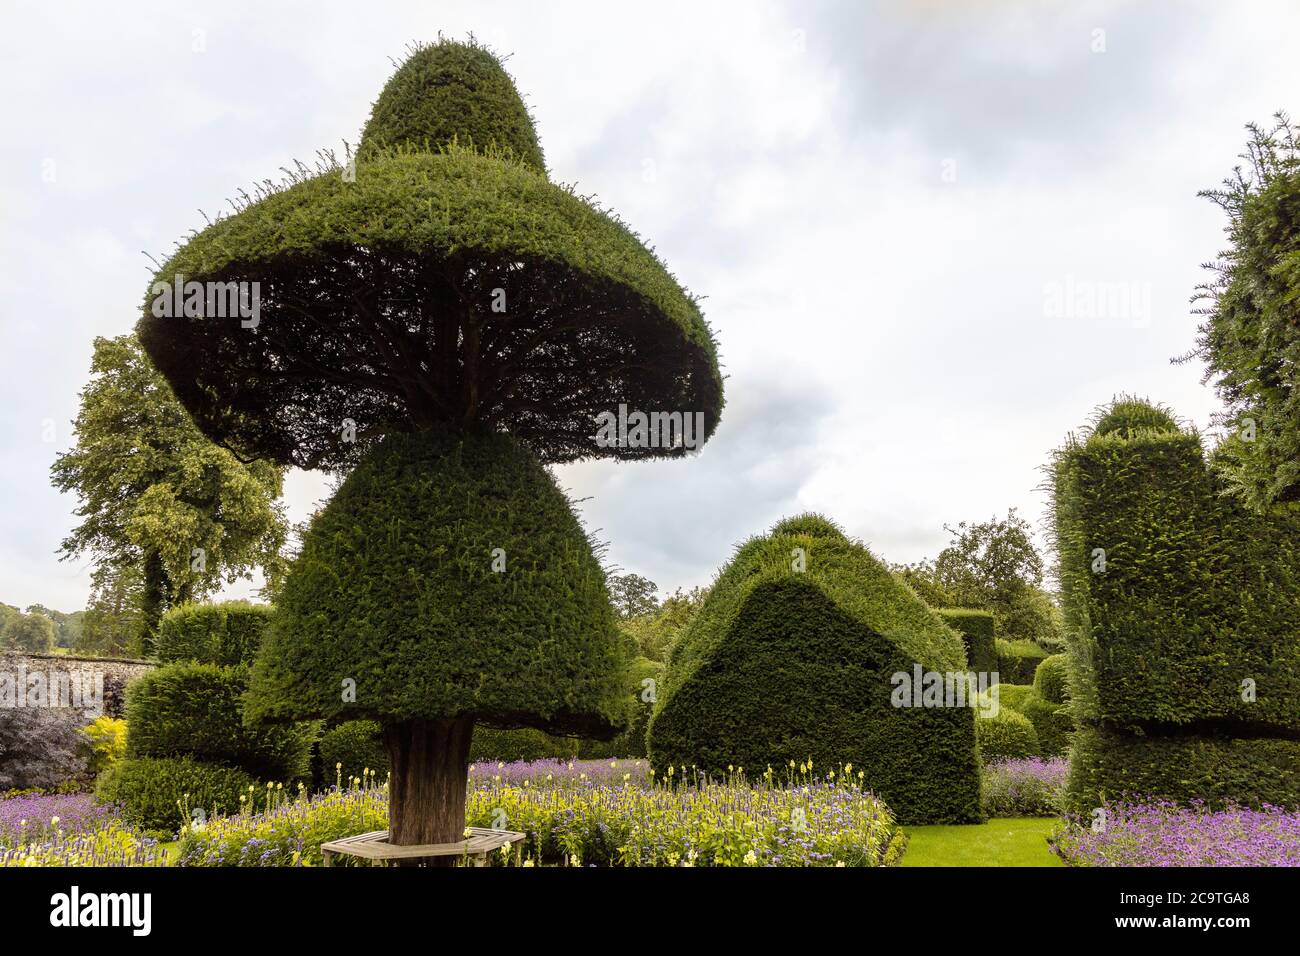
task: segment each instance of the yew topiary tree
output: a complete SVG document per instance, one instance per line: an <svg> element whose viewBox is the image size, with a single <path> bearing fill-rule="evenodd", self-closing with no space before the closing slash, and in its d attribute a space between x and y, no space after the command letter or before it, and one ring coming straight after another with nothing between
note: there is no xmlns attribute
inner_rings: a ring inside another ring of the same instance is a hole
<svg viewBox="0 0 1300 956"><path fill-rule="evenodd" d="M380 723L392 770L390 840L403 845L456 841L461 838L470 737L474 722L601 738L616 733L625 714L626 664L601 567L575 514L544 466L599 456L629 459L683 455L714 432L723 402L715 343L695 301L626 225L596 204L549 180L529 111L496 56L471 41L416 47L381 92L352 161L266 188L180 247L158 273L140 325L140 338L202 430L244 457L352 472L312 524L277 601L277 615L253 669L248 714L255 719L372 719ZM181 275L187 283L258 283L237 288L247 308L225 318L157 304ZM600 440L597 418L620 407L659 417L660 431Z"/></svg>

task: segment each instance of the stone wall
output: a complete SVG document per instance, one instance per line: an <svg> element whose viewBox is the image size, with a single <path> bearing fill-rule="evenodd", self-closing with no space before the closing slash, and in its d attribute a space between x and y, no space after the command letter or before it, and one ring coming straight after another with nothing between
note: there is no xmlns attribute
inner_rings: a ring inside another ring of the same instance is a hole
<svg viewBox="0 0 1300 956"><path fill-rule="evenodd" d="M119 658L101 658L64 655L7 652L0 655L0 694L5 692L5 676L9 683L8 693L15 693L19 675L25 675L23 693L30 687L31 674L41 674L47 687L52 687L57 679L66 682L70 678L84 686L87 679L91 681L102 680L103 696L103 712L109 716L122 717L125 688L131 681L159 665L151 661ZM89 712L90 708L83 705L82 710Z"/></svg>

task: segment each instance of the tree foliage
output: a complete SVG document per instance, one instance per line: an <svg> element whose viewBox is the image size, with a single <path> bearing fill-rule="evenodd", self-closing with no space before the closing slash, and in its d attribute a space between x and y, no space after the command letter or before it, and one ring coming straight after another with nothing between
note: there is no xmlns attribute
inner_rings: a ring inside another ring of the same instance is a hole
<svg viewBox="0 0 1300 956"><path fill-rule="evenodd" d="M1200 357L1227 409L1217 419L1229 432L1213 462L1227 478L1229 489L1257 510L1278 502L1300 501L1300 144L1295 126L1280 112L1271 130L1249 124L1250 139L1242 156L1247 166L1238 166L1220 189L1201 192L1227 214L1229 247L1207 266L1214 278L1198 287L1196 312L1202 316L1196 347L1186 358Z"/></svg>
<svg viewBox="0 0 1300 956"><path fill-rule="evenodd" d="M83 392L75 424L76 445L56 459L52 471L55 487L78 495L80 523L61 544L64 559L89 554L99 568L139 568L141 623L151 634L160 613L173 603L198 597L261 566L273 575L279 572L279 551L286 537L286 521L279 503L284 470L265 462L241 463L229 450L218 447L202 435L132 336L95 340L91 382ZM127 580L110 581L112 573L96 582L118 593L128 586Z"/></svg>
<svg viewBox="0 0 1300 956"><path fill-rule="evenodd" d="M654 613L659 608L658 585L643 576L632 573L627 574L612 574L608 576L607 583L615 610L621 619L625 621Z"/></svg>
<svg viewBox="0 0 1300 956"><path fill-rule="evenodd" d="M9 648L32 653L50 653L56 646L57 630L53 621L46 614L36 613L23 613L14 608L8 608L0 625L0 648Z"/></svg>
<svg viewBox="0 0 1300 956"><path fill-rule="evenodd" d="M1044 574L1043 560L1034 543L1029 523L1010 509L1005 519L994 518L978 523L961 522L955 527L946 528L954 537L929 568L925 564L911 566L910 573L925 582L921 590L935 589L936 595L949 598L949 606L983 609L994 614L998 636L1033 640L1054 647L1060 642L1059 616L1051 597L1041 587Z"/></svg>

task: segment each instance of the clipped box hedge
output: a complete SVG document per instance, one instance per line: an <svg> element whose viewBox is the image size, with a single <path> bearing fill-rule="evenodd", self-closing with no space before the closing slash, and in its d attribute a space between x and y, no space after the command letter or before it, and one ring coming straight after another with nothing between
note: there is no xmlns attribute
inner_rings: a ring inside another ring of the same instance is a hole
<svg viewBox="0 0 1300 956"><path fill-rule="evenodd" d="M947 625L961 636L965 650L968 668L977 673L991 673L998 670L999 662L995 641L994 618L990 611L964 608L938 608L937 612Z"/></svg>
<svg viewBox="0 0 1300 956"><path fill-rule="evenodd" d="M1044 701L1055 704L1065 704L1069 698L1067 682L1068 660L1066 654L1056 654L1045 658L1039 664L1035 672L1033 686L1036 692Z"/></svg>
<svg viewBox="0 0 1300 956"><path fill-rule="evenodd" d="M192 820L194 810L200 810L209 817L219 813L232 814L241 809L240 798L252 799L259 810L263 807L264 789L259 782L239 769L197 761L189 757L137 757L118 761L98 777L95 790L96 798L102 802L120 805L125 821L144 830L163 833L175 833L183 824Z"/></svg>
<svg viewBox="0 0 1300 956"><path fill-rule="evenodd" d="M1231 803L1257 808L1265 804L1282 807L1297 806L1297 777L1300 773L1300 740L1197 735L1177 736L1149 736L1102 730L1089 725L1075 731L1067 784L1067 797L1075 811L1088 811L1106 801L1132 796L1145 801L1166 799L1178 802L1201 800L1216 809Z"/></svg>
<svg viewBox="0 0 1300 956"><path fill-rule="evenodd" d="M1001 682L990 691L996 698L1000 706L1020 711L1025 700L1034 694L1034 688L1027 684L1015 684L1007 682Z"/></svg>
<svg viewBox="0 0 1300 956"><path fill-rule="evenodd" d="M163 662L193 661L222 665L251 664L260 645L272 613L271 606L251 604L245 601L229 601L215 604L184 604L170 609L161 617L155 647L156 656Z"/></svg>
<svg viewBox="0 0 1300 956"><path fill-rule="evenodd" d="M311 746L317 727L313 724L247 726L243 719L243 697L248 685L248 669L242 665L231 667L199 663L180 663L164 666L141 676L128 687L126 709L128 754L133 757L176 757L188 755L202 761L234 765L266 780L288 782L307 778Z"/></svg>
<svg viewBox="0 0 1300 956"><path fill-rule="evenodd" d="M1071 808L1085 811L1119 790L1150 786L1152 794L1180 800L1235 798L1246 804L1267 795L1281 805L1300 806L1300 779L1291 739L1300 734L1300 513L1289 510L1257 515L1240 506L1206 461L1199 436L1183 431L1170 414L1143 402L1119 401L1088 433L1067 443L1055 457L1053 507L1066 628L1071 706L1082 728L1075 742L1080 768L1069 778ZM1291 759L1290 770L1268 769L1263 756ZM1224 760L1220 779L1200 763Z"/></svg>
<svg viewBox="0 0 1300 956"><path fill-rule="evenodd" d="M1038 755L1040 747L1035 727L1029 719L1017 711L1002 706L995 715L978 714L975 721L976 736L981 758L985 764L998 760L1029 758Z"/></svg>
<svg viewBox="0 0 1300 956"><path fill-rule="evenodd" d="M377 780L382 783L389 774L389 759L381 737L380 723L369 720L355 720L344 722L323 732L317 744L321 762L321 786L328 787L341 783L345 786L352 777L362 777L366 769L375 771Z"/></svg>
<svg viewBox="0 0 1300 956"><path fill-rule="evenodd" d="M997 669L1000 676L1000 680L1015 684L1032 684L1039 663L1048 657L1048 652L1035 642L1028 640L1012 640L997 638L995 642L997 657Z"/></svg>
<svg viewBox="0 0 1300 956"><path fill-rule="evenodd" d="M1038 754L1045 758L1063 756L1068 753L1074 729L1074 720L1068 706L1044 700L1036 691L1032 691L1017 703L1016 709L1034 725L1039 747Z"/></svg>
<svg viewBox="0 0 1300 956"><path fill-rule="evenodd" d="M706 601L673 649L647 736L651 762L660 770L670 764L725 775L730 764L755 775L812 758L815 767L831 769L850 761L867 787L881 797L904 823L968 822L981 819L974 713L971 707L894 707L891 701L895 673L912 674L914 665L936 672L965 672L965 654L959 638L938 616L864 548L819 516L804 516L780 522L768 535L747 540L719 576Z"/></svg>

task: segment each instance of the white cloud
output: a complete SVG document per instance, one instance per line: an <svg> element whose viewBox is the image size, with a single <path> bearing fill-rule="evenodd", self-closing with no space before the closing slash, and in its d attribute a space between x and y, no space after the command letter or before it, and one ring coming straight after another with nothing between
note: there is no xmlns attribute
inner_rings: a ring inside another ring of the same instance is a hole
<svg viewBox="0 0 1300 956"><path fill-rule="evenodd" d="M47 472L85 380L92 336L129 330L149 276L139 250L162 254L240 187L359 132L369 105L407 41L473 32L502 51L534 109L554 177L599 195L633 224L703 302L719 337L728 378L728 407L716 438L694 459L649 464L585 463L558 470L618 563L669 586L705 583L736 542L793 510L823 509L892 560L915 560L945 544L942 523L987 517L1015 504L1034 521L1042 516L1039 467L1062 437L1115 391L1147 393L1203 425L1216 404L1197 367L1168 364L1194 341L1187 299L1222 240L1220 214L1194 193L1229 173L1249 120L1265 120L1300 83L1292 42L1298 16L1284 4L1252 4L1249 17L1208 2L1188 3L1176 22L1149 4L736 3L701 4L370 3L318 10L261 3L157 4L126 19L106 5L29 5L5 12L0 68L9 120L0 167L0 493L0 601L75 609L85 600L88 572L53 556L76 502L49 489ZM1063 282L1136 284L1151 295L1146 322L1105 321L1045 314L1045 287ZM294 518L303 518L324 487L319 477L294 476L287 492ZM44 418L58 419L58 444L39 440ZM1095 27L1106 29L1106 53L1090 52ZM57 160L56 182L40 179L45 158ZM194 29L204 30L204 52L194 52Z"/></svg>

